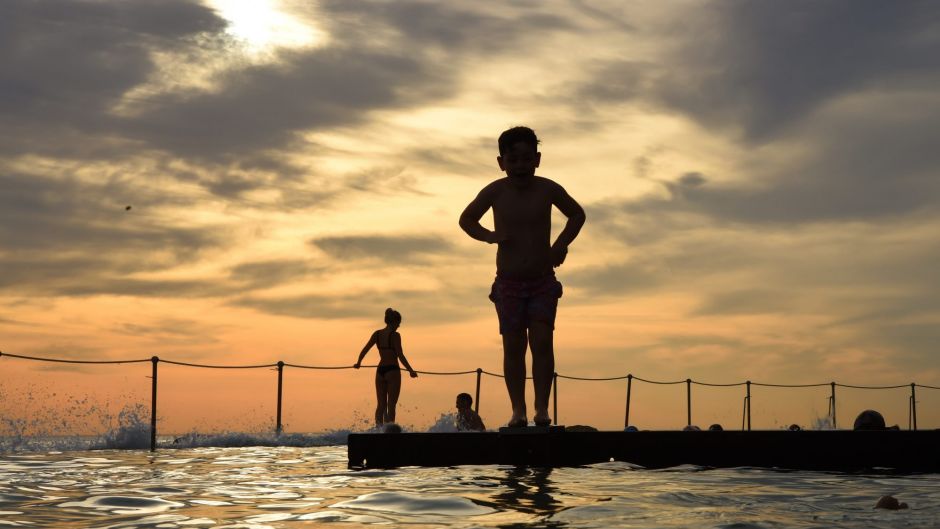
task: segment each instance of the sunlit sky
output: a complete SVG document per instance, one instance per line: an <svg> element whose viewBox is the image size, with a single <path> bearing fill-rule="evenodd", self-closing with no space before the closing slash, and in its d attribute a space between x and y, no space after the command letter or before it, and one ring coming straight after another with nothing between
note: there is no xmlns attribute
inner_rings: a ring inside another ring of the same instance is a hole
<svg viewBox="0 0 940 529"><path fill-rule="evenodd" d="M85 360L160 358L207 364L351 365L389 305L402 312L404 353L419 371L501 370L501 343L488 294L495 270L495 248L468 238L457 226L457 215L484 185L498 177L496 136L519 123L533 127L543 141L540 174L561 183L586 209L588 221L557 274L565 289L556 326L556 368L560 374L587 377L637 376L662 381L825 383L863 385L940 384L940 282L936 270L940 255L940 10L934 2L830 1L826 2L406 1L147 0L121 1L5 0L0 5L0 346L5 353ZM277 375L268 369L235 372L161 366L159 417L163 431L270 427ZM74 409L84 396L114 410L129 402L149 403L149 363L108 367L38 364L4 357L0 362L0 412L15 415L25 394L43 417ZM356 427L373 415L372 370L316 372L285 370L285 424L293 431ZM559 382L559 418L562 423L623 427L625 382L586 383ZM826 415L829 389L762 390L752 397L755 428L807 425ZM454 394L475 389L470 376L405 379L398 418L405 424L422 428L452 409ZM631 418L642 427L675 428L685 425L685 387L634 384ZM841 390L837 409L843 426L864 408L881 409L890 423L907 424L909 390ZM693 423L740 425L744 388L694 387ZM506 422L510 413L502 380L484 376L480 411L490 428ZM918 394L920 424L940 427L940 390Z"/></svg>

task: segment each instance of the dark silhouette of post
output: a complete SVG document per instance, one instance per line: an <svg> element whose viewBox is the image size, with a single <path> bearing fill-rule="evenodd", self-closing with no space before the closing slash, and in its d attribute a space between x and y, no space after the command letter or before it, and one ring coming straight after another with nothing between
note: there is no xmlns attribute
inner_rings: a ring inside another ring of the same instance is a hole
<svg viewBox="0 0 940 529"><path fill-rule="evenodd" d="M282 432L282 397L283 375L284 362L279 360L277 364L278 378L277 397L276 420L276 435L280 436Z"/></svg>
<svg viewBox="0 0 940 529"><path fill-rule="evenodd" d="M558 406L557 391L557 385L558 375L556 371L553 375L553 392L552 390L553 397L553 422L557 427L558 423L558 415L557 411Z"/></svg>
<svg viewBox="0 0 940 529"><path fill-rule="evenodd" d="M836 384L834 381L830 383L831 387L831 394L830 398L831 412L832 426L834 430L836 427L836 401L835 390Z"/></svg>
<svg viewBox="0 0 940 529"><path fill-rule="evenodd" d="M479 404L480 396L481 382L482 368L476 368L476 386L474 406L474 410L478 415L479 411Z"/></svg>
<svg viewBox="0 0 940 529"><path fill-rule="evenodd" d="M746 408L747 426L747 430L750 431L751 429L751 382L749 379L746 383Z"/></svg>
<svg viewBox="0 0 940 529"><path fill-rule="evenodd" d="M915 383L911 383L910 407L911 423L909 427L913 430L917 430L916 402L915 397Z"/></svg>
<svg viewBox="0 0 940 529"><path fill-rule="evenodd" d="M624 426L625 428L629 426L630 406L632 383L633 374L627 374L627 386L626 405Z"/></svg>
<svg viewBox="0 0 940 529"><path fill-rule="evenodd" d="M156 448L156 443L157 427L156 423L157 419L157 387L158 365L159 359L156 355L151 358L152 366L152 388L151 411L151 435L150 450L153 452Z"/></svg>
<svg viewBox="0 0 940 529"><path fill-rule="evenodd" d="M691 416L691 379L686 379L687 389L687 425L692 425Z"/></svg>

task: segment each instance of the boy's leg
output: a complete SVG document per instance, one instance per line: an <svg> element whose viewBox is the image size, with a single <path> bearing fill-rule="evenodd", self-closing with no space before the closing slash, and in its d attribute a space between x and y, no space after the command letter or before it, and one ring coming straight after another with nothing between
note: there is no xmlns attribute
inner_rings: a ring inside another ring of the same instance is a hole
<svg viewBox="0 0 940 529"><path fill-rule="evenodd" d="M550 424L550 416L548 412L548 405L555 369L554 360L553 337L554 324L557 312L558 301L563 291L561 283L553 278L549 287L530 299L526 306L527 316L529 324L529 343L533 357L533 377L535 393L535 414L534 419L537 424Z"/></svg>
<svg viewBox="0 0 940 529"><path fill-rule="evenodd" d="M533 377L535 393L535 414L534 419L537 423L551 420L548 411L548 405L554 373L553 332L552 325L541 321L531 321L529 332L529 344L532 352L533 362Z"/></svg>
<svg viewBox="0 0 940 529"><path fill-rule="evenodd" d="M528 341L525 321L526 299L504 295L498 278L494 283L489 297L494 303L499 321L499 326L503 344L504 356L503 368L505 381L512 408L512 416L509 422L509 426L527 426L527 413L525 399L526 368L525 357Z"/></svg>
<svg viewBox="0 0 940 529"><path fill-rule="evenodd" d="M515 331L505 331L502 336L504 352L504 376L512 407L512 416L508 424L514 426L521 422L527 425L527 413L525 399L525 391L526 371L525 356L527 345L526 331L524 329Z"/></svg>

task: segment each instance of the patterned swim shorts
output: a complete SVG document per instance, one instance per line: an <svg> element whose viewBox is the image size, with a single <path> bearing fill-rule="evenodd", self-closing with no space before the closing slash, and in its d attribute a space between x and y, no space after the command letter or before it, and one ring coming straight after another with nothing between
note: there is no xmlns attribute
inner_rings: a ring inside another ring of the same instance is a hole
<svg viewBox="0 0 940 529"><path fill-rule="evenodd" d="M563 294L562 284L556 279L554 273L537 279L529 280L512 280L501 278L497 276L492 286L489 298L495 305L499 322L500 334L528 329L533 321L547 322L553 330L557 310L558 300Z"/></svg>

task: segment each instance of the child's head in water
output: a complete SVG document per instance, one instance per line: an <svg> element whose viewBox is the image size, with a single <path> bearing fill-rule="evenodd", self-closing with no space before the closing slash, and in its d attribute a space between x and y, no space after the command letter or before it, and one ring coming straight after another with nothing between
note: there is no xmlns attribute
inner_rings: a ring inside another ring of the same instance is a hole
<svg viewBox="0 0 940 529"><path fill-rule="evenodd" d="M387 325L392 328L396 329L400 326L402 319L401 314L397 311L391 308L387 308L385 312L384 320Z"/></svg>
<svg viewBox="0 0 940 529"><path fill-rule="evenodd" d="M456 398L456 405L457 409L461 411L470 409L472 405L473 400L471 396L467 393L459 393Z"/></svg>
<svg viewBox="0 0 940 529"><path fill-rule="evenodd" d="M485 431L485 426L482 420L479 416L471 407L473 403L473 398L467 393L459 393L456 398L456 405L457 411L454 418L457 431Z"/></svg>

